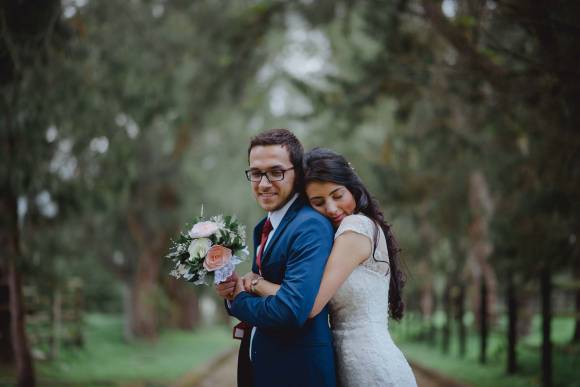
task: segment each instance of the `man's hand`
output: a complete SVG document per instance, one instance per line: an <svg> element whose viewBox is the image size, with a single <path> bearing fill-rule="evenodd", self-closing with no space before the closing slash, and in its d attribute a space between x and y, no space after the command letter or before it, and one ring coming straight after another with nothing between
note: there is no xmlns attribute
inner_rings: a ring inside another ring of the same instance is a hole
<svg viewBox="0 0 580 387"><path fill-rule="evenodd" d="M260 277L259 275L253 272L249 272L242 277L243 289L247 292L252 293L251 290L251 281Z"/></svg>
<svg viewBox="0 0 580 387"><path fill-rule="evenodd" d="M235 283L235 288L233 294L232 300L236 298L241 292L245 290L243 284L243 279L238 277L236 282Z"/></svg>
<svg viewBox="0 0 580 387"><path fill-rule="evenodd" d="M232 301L236 292L236 287L242 285L238 285L241 281L241 279L235 271L231 276L226 279L227 280L218 284L214 286L219 296L227 300Z"/></svg>

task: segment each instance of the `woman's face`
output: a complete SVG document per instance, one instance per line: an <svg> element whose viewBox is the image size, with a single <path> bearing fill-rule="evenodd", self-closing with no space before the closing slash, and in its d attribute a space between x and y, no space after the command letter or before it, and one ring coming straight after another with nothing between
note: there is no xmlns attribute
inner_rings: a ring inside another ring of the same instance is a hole
<svg viewBox="0 0 580 387"><path fill-rule="evenodd" d="M356 202L352 194L345 186L336 184L331 182L310 182L306 188L306 193L310 203L313 208L331 220L331 221L336 228L345 217L354 213L356 206Z"/></svg>

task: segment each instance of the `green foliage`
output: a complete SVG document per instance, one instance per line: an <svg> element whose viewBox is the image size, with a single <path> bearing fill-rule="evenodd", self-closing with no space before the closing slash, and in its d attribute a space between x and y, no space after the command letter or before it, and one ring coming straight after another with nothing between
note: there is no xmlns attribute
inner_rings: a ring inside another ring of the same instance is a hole
<svg viewBox="0 0 580 387"><path fill-rule="evenodd" d="M84 283L92 284L103 271L74 271L72 262L81 261L106 267L109 271L108 280L131 284L143 255L157 254L160 258L178 224L189 217L192 208L202 202L220 212L230 211L246 218L252 211L238 204L237 208L224 208L223 203L232 200L205 193L201 187L208 186L209 175L192 173L188 166L201 164L216 146L215 141L203 141L207 134L212 137L212 114L221 115L240 101L246 80L256 72L263 54L259 41L269 25L272 14L280 6L276 3L240 4L224 7L220 4L176 2L160 5L143 2L64 4L54 2L54 21L38 35L44 39L38 55L27 61L3 57L13 55L25 57L39 47L23 45L4 50L4 44L22 41L2 34L2 58L25 64L11 82L2 84L2 146L8 145L6 133L13 134L18 147L12 154L2 152L1 173L10 181L18 200L26 206L21 233L29 282L50 293L70 276L80 275ZM230 167L233 151L220 155L227 163L227 173L218 173L228 182L220 187L221 192L232 192L232 176L237 172ZM101 295L93 285L88 304L97 305L110 298L116 287L103 287ZM232 127L247 118L242 114L232 119ZM232 134L220 130L219 138L233 139ZM238 136L247 141L248 135L241 128ZM48 197L43 206L39 204L39 196ZM56 209L48 216L44 207ZM236 240L231 242L241 246L246 241ZM238 155L241 171L245 161ZM229 146L241 151L237 143Z"/></svg>
<svg viewBox="0 0 580 387"><path fill-rule="evenodd" d="M0 152L0 173L21 203L21 235L27 279L40 292L52 293L72 278L82 278L89 308L119 309L118 288L128 289L140 268L158 265L179 225L191 220L203 203L207 212L237 214L241 224L252 225L265 214L254 203L242 172L246 163L249 137L269 127L291 127L308 148L324 145L345 154L380 203L402 244L409 271L408 302L418 308L423 285L431 283L437 297L448 282L462 279L470 246L468 226L477 212L469 204L469 177L476 170L486 177L494 204L490 236L495 248L490 260L497 272L515 272L524 287L548 266L556 272L565 272L577 262L580 204L578 76L577 2L559 1L550 6L525 2L458 2L453 18L442 14L438 2L400 1L355 2L345 0L308 2L211 2L88 1L83 7L52 2L51 15L38 23L23 23L37 30L38 39L8 39L2 34L0 55L20 67L10 68L16 76L1 84L2 150L18 145L12 152ZM160 258L143 264L144 256ZM249 242L231 239L233 245Z"/></svg>
<svg viewBox="0 0 580 387"><path fill-rule="evenodd" d="M579 137L577 133L580 117L575 108L580 102L576 79L578 75L577 51L571 48L580 43L580 33L569 30L570 15L578 12L578 5L562 1L551 7L519 1L508 4L500 3L454 2L453 16L443 14L440 2L381 1L370 3L335 2L334 11L343 18L312 18L326 6L313 4L300 11L311 30L324 32L334 50L329 60L335 71L316 82L298 78L292 83L313 107L306 117L313 128L310 141L332 147L346 154L355 164L361 160L373 166L360 172L393 220L411 225L412 235L406 235L404 249L411 273L418 273L424 282L433 283L437 297L446 281L463 281L469 270L465 265L473 244L470 228L481 210L469 205L469 177L476 171L482 173L488 183L492 205L488 215L490 233L485 236L495 247L489 258L496 273L517 272L523 282L533 281L547 267L557 273L567 271L578 262L577 236L580 229L577 217L580 192ZM374 133L372 145L364 142L366 132Z"/></svg>

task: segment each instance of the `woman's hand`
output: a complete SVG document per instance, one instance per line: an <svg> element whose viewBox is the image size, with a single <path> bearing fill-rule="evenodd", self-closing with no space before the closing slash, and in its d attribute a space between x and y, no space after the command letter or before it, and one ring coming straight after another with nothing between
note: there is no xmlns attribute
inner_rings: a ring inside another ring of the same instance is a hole
<svg viewBox="0 0 580 387"><path fill-rule="evenodd" d="M251 286L252 293L258 296L264 297L269 296L275 296L280 288L282 286L268 281L262 277L258 277Z"/></svg>
<svg viewBox="0 0 580 387"><path fill-rule="evenodd" d="M268 281L259 275L250 271L241 278L243 290L249 293L254 295L263 297L276 295L276 294L280 287L280 285L272 283Z"/></svg>
<svg viewBox="0 0 580 387"><path fill-rule="evenodd" d="M242 277L244 290L249 293L253 293L252 288L252 281L254 281L261 277L257 274L253 272L249 272Z"/></svg>

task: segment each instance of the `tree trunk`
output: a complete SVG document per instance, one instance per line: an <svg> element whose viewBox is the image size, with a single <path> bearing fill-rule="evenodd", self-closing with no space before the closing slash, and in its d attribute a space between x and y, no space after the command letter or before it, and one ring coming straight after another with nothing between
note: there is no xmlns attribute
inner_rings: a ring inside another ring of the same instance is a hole
<svg viewBox="0 0 580 387"><path fill-rule="evenodd" d="M33 363L25 330L24 303L23 305L21 286L22 286L19 271L16 269L14 261L9 260L8 265L8 272L10 292L11 331L13 339L13 348L16 362L17 378L17 387L32 387L36 385Z"/></svg>
<svg viewBox="0 0 580 387"><path fill-rule="evenodd" d="M131 341L135 338L132 331L133 323L133 314L131 286L130 283L123 281L121 284L121 295L123 307L123 335L126 341Z"/></svg>
<svg viewBox="0 0 580 387"><path fill-rule="evenodd" d="M517 372L517 355L516 351L517 339L517 308L516 293L514 283L514 276L512 271L510 270L507 277L506 301L508 314L507 351L507 368L506 370L508 374L513 374Z"/></svg>
<svg viewBox="0 0 580 387"><path fill-rule="evenodd" d="M445 322L443 327L442 336L442 347L443 353L447 354L449 351L450 337L452 317L451 296L451 287L449 284L445 287L443 301L443 306L445 313Z"/></svg>
<svg viewBox="0 0 580 387"><path fill-rule="evenodd" d="M157 338L158 328L157 303L159 295L157 282L159 271L159 259L162 258L151 251L144 251L138 261L138 265L136 275L131 290L131 310L132 314L131 321L132 323L131 330L134 337L150 339Z"/></svg>
<svg viewBox="0 0 580 387"><path fill-rule="evenodd" d="M580 257L576 256L576 261L574 265L574 283L576 284L575 293L575 315L576 313L575 322L575 327L574 334L572 340L573 343L580 343L580 286L578 286L580 283Z"/></svg>
<svg viewBox="0 0 580 387"><path fill-rule="evenodd" d="M465 286L460 284L459 288L459 292L457 300L457 315L456 315L458 327L459 345L459 354L461 358L465 357L466 351L466 328L463 320L465 313Z"/></svg>
<svg viewBox="0 0 580 387"><path fill-rule="evenodd" d="M130 323L131 337L150 339L156 339L158 332L158 316L159 286L158 281L162 256L169 240L168 235L164 232L149 230L142 219L138 219L134 211L129 211L127 215L128 227L138 247L139 252L137 266L131 287L130 299L131 303L130 314L131 312Z"/></svg>
<svg viewBox="0 0 580 387"><path fill-rule="evenodd" d="M542 379L542 387L552 387L552 359L551 334L551 285L551 275L550 271L547 267L541 274L541 287L542 337L542 355L541 359Z"/></svg>
<svg viewBox="0 0 580 387"><path fill-rule="evenodd" d="M180 313L177 326L179 329L186 330L192 330L199 324L200 318L199 304L199 300L196 294L192 293L186 295L180 299L180 303L178 304Z"/></svg>
<svg viewBox="0 0 580 387"><path fill-rule="evenodd" d="M5 364L12 364L14 361L13 345L12 340L10 320L10 298L9 285L6 267L0 266L0 363Z"/></svg>
<svg viewBox="0 0 580 387"><path fill-rule="evenodd" d="M480 322L479 326L480 330L480 350L479 363L485 364L487 360L486 354L487 356L488 322L487 299L487 288L486 283L484 278L482 276L480 286Z"/></svg>
<svg viewBox="0 0 580 387"><path fill-rule="evenodd" d="M436 310L437 312L438 306L438 300L436 295L434 292L433 305L433 312L431 316L429 317L428 336L428 343L433 346L437 345L436 344L437 338L437 328L435 322Z"/></svg>
<svg viewBox="0 0 580 387"><path fill-rule="evenodd" d="M493 244L490 235L490 223L493 217L494 204L488 185L486 176L480 171L475 170L470 174L469 183L469 206L472 219L468 228L469 242L469 247L466 265L469 275L473 280L474 286L472 290L473 298L473 310L480 328L482 325L480 321L482 308L481 290L482 282L485 282L485 296L487 319L492 322L495 320L495 308L497 301L497 282L495 272L489 261L489 257L493 251Z"/></svg>
<svg viewBox="0 0 580 387"><path fill-rule="evenodd" d="M166 292L172 302L171 315L169 318L169 324L173 327L185 330L190 330L194 328L198 325L200 318L199 303L199 299L192 286L189 286L182 281L172 278L165 283Z"/></svg>
<svg viewBox="0 0 580 387"><path fill-rule="evenodd" d="M84 295L83 290L81 286L76 286L70 289L71 317L71 344L77 348L81 348L84 346L85 340L83 333L83 312L85 309Z"/></svg>
<svg viewBox="0 0 580 387"><path fill-rule="evenodd" d="M62 333L62 295L60 289L55 289L53 296L51 312L52 333L51 338L51 358L54 359L58 358L60 352Z"/></svg>
<svg viewBox="0 0 580 387"><path fill-rule="evenodd" d="M6 275L8 287L9 299L10 333L17 374L17 387L23 387L35 386L34 368L25 329L25 310L23 302L20 273L16 266L17 259L21 256L20 251L16 196L12 191L7 180L6 185L8 189L2 190L0 194L0 234L0 257L6 264ZM8 148L12 149L9 144Z"/></svg>

